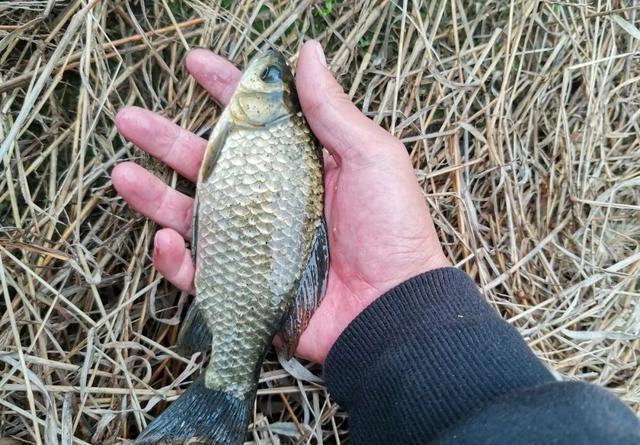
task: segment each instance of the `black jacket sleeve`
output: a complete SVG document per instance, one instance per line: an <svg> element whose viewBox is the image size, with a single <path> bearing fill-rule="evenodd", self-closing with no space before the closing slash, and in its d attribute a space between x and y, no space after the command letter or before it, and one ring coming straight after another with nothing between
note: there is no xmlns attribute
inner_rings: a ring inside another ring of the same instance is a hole
<svg viewBox="0 0 640 445"><path fill-rule="evenodd" d="M602 444L640 444L640 423L631 410L614 396L596 386L577 382L558 382L534 355L517 331L503 320L483 299L475 285L466 274L453 267L429 272L413 278L386 293L359 315L340 336L325 362L325 376L330 393L348 411L350 433L354 444Z"/></svg>

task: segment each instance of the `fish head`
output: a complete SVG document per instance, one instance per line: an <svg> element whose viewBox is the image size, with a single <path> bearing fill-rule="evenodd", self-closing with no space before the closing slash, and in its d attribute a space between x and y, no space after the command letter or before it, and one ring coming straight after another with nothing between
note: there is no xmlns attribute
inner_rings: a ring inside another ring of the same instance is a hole
<svg viewBox="0 0 640 445"><path fill-rule="evenodd" d="M258 127L266 126L284 117L297 113L300 109L297 97L293 75L284 57L279 51L271 49L263 52L255 56L248 65L229 104L232 119L237 124Z"/></svg>

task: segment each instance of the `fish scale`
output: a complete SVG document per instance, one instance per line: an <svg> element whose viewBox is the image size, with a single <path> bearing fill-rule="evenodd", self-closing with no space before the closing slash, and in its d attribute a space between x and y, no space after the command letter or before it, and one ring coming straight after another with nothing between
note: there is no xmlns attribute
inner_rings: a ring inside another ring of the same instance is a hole
<svg viewBox="0 0 640 445"><path fill-rule="evenodd" d="M213 336L212 355L206 373L206 386L212 389L219 388L243 397L255 390L256 375L263 355L290 304L310 254L313 237L322 216L322 179L321 154L301 115L296 114L264 128L235 129L226 139L211 175L198 189L199 216L196 263L196 289L198 305L208 323Z"/></svg>

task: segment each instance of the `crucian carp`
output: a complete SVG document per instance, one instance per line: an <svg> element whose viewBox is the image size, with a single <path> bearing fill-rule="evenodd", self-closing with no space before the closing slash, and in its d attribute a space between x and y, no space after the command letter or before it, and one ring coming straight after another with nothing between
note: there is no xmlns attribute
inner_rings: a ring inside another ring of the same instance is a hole
<svg viewBox="0 0 640 445"><path fill-rule="evenodd" d="M135 444L191 444L242 445L253 407L261 365L275 334L279 335L290 357L294 352L300 336L325 293L329 261L327 232L323 214L323 159L321 147L311 132L299 105L293 75L281 53L270 50L257 55L248 65L229 103L223 112L210 138L198 178L194 216L193 252L196 265L196 300L188 312L179 336L179 347L187 352L212 348L210 361L204 373L175 401L142 432Z"/></svg>

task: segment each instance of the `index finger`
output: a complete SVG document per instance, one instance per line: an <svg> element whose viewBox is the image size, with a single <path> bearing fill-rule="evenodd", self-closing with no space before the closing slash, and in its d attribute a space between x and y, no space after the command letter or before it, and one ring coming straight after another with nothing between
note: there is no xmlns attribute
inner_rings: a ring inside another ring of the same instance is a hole
<svg viewBox="0 0 640 445"><path fill-rule="evenodd" d="M224 58L206 49L197 48L190 51L187 55L185 61L187 69L200 85L205 88L218 103L225 105L228 103L241 77L241 71Z"/></svg>
<svg viewBox="0 0 640 445"><path fill-rule="evenodd" d="M138 147L169 166L188 179L192 181L196 180L205 150L207 144L206 140L186 130L169 120L157 114L142 108L130 106L120 110L116 116L115 123L118 130L126 139L132 142Z"/></svg>

